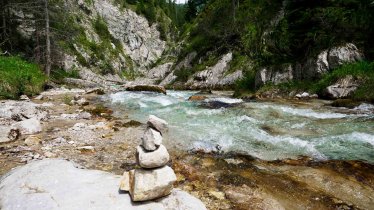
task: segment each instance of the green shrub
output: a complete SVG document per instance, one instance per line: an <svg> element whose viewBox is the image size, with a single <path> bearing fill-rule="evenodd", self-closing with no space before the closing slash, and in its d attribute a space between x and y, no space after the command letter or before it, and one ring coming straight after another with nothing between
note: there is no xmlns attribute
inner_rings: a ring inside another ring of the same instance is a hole
<svg viewBox="0 0 374 210"><path fill-rule="evenodd" d="M35 95L42 91L45 83L46 79L45 75L41 72L40 68L35 64L27 62L18 57L6 57L0 56L0 98L11 99L17 99L21 95L25 94L30 96Z"/></svg>
<svg viewBox="0 0 374 210"><path fill-rule="evenodd" d="M53 71L52 71L50 79L54 82L59 84L62 83L64 78L80 78L78 70L66 71L62 69L58 69Z"/></svg>
<svg viewBox="0 0 374 210"><path fill-rule="evenodd" d="M325 75L321 80L311 86L310 90L314 92L321 93L328 86L333 84L338 80L348 75L352 75L362 81L362 83L352 97L357 100L374 101L374 92L373 94L374 86L374 62L360 61L358 62L349 64L345 64L338 68L334 70L330 73Z"/></svg>

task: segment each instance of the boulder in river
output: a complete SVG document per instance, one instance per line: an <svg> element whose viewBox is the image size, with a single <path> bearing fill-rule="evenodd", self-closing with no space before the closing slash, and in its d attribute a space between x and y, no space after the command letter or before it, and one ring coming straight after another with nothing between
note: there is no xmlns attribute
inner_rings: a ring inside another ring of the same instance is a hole
<svg viewBox="0 0 374 210"><path fill-rule="evenodd" d="M170 158L169 154L165 146L161 145L156 149L157 150L151 152L147 152L142 146L138 146L137 149L137 158L139 165L143 168L155 168L160 167L166 165Z"/></svg>
<svg viewBox="0 0 374 210"><path fill-rule="evenodd" d="M200 95L194 95L188 98L190 99L187 100L192 101L202 101L208 98L206 97L208 96Z"/></svg>
<svg viewBox="0 0 374 210"><path fill-rule="evenodd" d="M162 144L162 137L160 132L151 128L147 128L147 129L144 134L142 138L142 145L144 148L145 149L149 151L153 151L157 149L156 148Z"/></svg>
<svg viewBox="0 0 374 210"><path fill-rule="evenodd" d="M82 169L68 161L59 159L45 159L33 162L15 169L2 177L0 183L0 206L2 210L22 209L27 210L50 209L67 209L71 210L90 209L104 209L159 210L172 210L176 209L191 210L206 210L205 206L201 201L185 192L178 190L173 190L170 196L150 202L133 204L128 194L122 194L118 192L118 184L120 181L120 176L101 171L94 170ZM157 177L159 181L168 185L166 179L171 179L175 177ZM159 175L166 175L168 169L163 169L162 173L158 172ZM169 190L161 191L161 190L156 193L166 193ZM146 177L147 172L141 172Z"/></svg>
<svg viewBox="0 0 374 210"><path fill-rule="evenodd" d="M155 85L133 85L135 86L130 86L125 89L128 91L147 91L161 93L166 95L166 90L163 86Z"/></svg>
<svg viewBox="0 0 374 210"><path fill-rule="evenodd" d="M147 122L148 126L157 130L158 131L162 134L166 132L167 130L168 123L164 120L157 117L153 115L150 115Z"/></svg>

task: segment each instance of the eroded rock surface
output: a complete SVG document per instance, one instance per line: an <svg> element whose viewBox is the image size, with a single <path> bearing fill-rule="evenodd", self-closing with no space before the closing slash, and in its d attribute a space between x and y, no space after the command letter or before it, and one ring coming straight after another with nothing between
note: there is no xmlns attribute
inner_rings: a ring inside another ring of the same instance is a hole
<svg viewBox="0 0 374 210"><path fill-rule="evenodd" d="M118 185L120 181L120 177L109 173L95 170L82 169L71 162L59 159L47 159L40 161L36 161L18 168L3 176L0 182L0 207L4 210L22 209L27 210L50 209L105 209L164 210L180 209L191 210L196 210L205 209L204 205L199 200L188 194L180 190L176 190L167 198L151 202L136 204L132 203L129 194L122 194L118 192ZM160 171L156 174L161 175L154 178L166 185L169 179L168 175L160 172L167 172L167 167L164 171ZM137 192L152 193L147 191L147 183L141 183L137 182ZM147 172L139 171L144 176L148 176ZM157 192L169 192L165 189Z"/></svg>

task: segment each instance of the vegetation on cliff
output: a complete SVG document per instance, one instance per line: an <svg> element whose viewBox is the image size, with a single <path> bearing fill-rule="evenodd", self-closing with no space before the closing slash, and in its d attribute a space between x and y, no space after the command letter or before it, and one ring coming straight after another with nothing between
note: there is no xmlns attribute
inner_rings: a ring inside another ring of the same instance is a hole
<svg viewBox="0 0 374 210"><path fill-rule="evenodd" d="M0 98L7 98L16 99L23 94L30 95L28 96L37 94L42 91L46 78L40 69L38 65L23 60L19 57L8 57L0 56Z"/></svg>

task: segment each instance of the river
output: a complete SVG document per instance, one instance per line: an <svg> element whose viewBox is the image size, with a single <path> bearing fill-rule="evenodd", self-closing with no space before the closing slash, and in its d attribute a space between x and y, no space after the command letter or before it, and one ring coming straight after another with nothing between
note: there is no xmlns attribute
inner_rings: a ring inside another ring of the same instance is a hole
<svg viewBox="0 0 374 210"><path fill-rule="evenodd" d="M105 96L118 115L126 114L130 118L144 123L148 116L152 114L164 119L169 123L169 142L180 149L187 150L202 150L206 152L235 152L249 155L266 160L272 160L308 156L318 160L360 160L370 163L374 163L374 106L367 104L363 104L353 109L328 107L328 101L318 100L306 101L287 101L281 100L271 101L254 101L246 102L239 99L233 99L223 92L219 92L202 101L188 101L189 97L197 93L193 91L168 91L167 95L147 92L120 92Z"/></svg>

